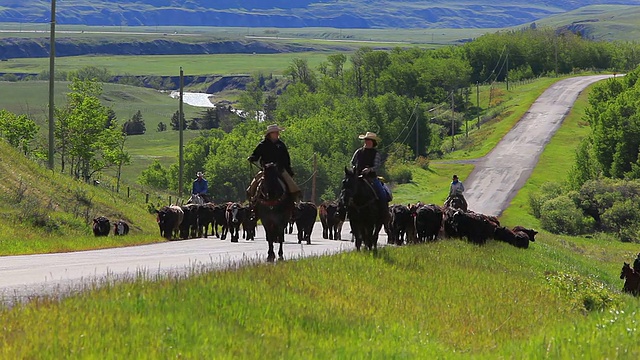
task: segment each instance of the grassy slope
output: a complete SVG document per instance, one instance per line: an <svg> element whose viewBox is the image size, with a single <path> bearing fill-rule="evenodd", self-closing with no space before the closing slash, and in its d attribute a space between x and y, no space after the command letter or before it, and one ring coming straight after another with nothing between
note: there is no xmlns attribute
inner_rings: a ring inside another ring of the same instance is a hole
<svg viewBox="0 0 640 360"><path fill-rule="evenodd" d="M627 261L635 249L633 245L592 239L560 237L543 232L529 250L521 250L494 241L481 248L458 240L448 240L426 245L384 249L376 258L366 253L348 253L335 256L286 262L276 266L260 265L220 272L205 272L187 279L163 278L153 281L120 282L58 302L46 299L0 312L5 327L0 336L0 353L6 358L58 358L66 356L109 358L120 357L130 358L185 357L253 358L260 356L299 358L410 358L423 357L454 358L496 358L517 356L563 358L582 356L589 358L637 358L637 300L615 294L621 283L617 276L622 258ZM447 183L450 171L469 172L471 167L452 164L434 164L432 172L415 171L416 183L396 190L397 201L418 195L406 188L419 187L422 201L440 202L443 197L439 190L428 192L434 183ZM577 116L584 105L579 105L542 156L540 165L548 161L570 164L570 158L564 156L576 142L566 142L566 137L572 138ZM610 296L617 311L582 314L582 302L591 293ZM572 292L550 285L546 276L565 273L566 281L595 281L595 285L580 283ZM521 223L528 218L526 211L507 211L503 220ZM539 166L533 175L545 178L557 168ZM7 168L26 166L10 163ZM522 192L513 202L521 201Z"/></svg>

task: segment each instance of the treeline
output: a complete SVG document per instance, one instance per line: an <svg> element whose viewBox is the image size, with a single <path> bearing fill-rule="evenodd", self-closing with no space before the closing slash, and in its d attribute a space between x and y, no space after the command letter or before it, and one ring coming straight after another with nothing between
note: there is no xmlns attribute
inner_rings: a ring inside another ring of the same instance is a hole
<svg viewBox="0 0 640 360"><path fill-rule="evenodd" d="M530 202L534 210L534 214L541 218L543 227L558 233L579 234L602 231L615 233L622 241L640 242L640 139L640 84L640 67L624 76L596 84L589 96L589 106L586 111L585 120L589 123L591 132L581 143L576 152L576 162L571 171L567 183L563 185L547 185L538 193L533 195Z"/></svg>
<svg viewBox="0 0 640 360"><path fill-rule="evenodd" d="M465 45L432 50L414 48L385 51L364 47L351 55L333 54L315 70L303 59L294 59L285 72L291 83L281 94L270 93L264 85L264 76L256 75L240 99L240 107L248 112L247 120L236 126L228 133L218 130L207 132L187 145L185 151L185 175L190 176L203 169L209 181L211 192L216 200L243 199L245 189L254 171L245 160L260 139L268 123L276 122L287 129L281 136L290 149L296 178L308 199L311 193L311 180L315 171L318 199L332 199L337 196L343 172L353 153L361 144L357 136L367 131L374 131L383 139L379 147L385 158L391 157L394 161L386 161L384 172L392 181L401 182L411 180L408 165L417 160L421 166L428 166L428 159L452 150L446 137L460 133L467 120L492 111L488 108L478 109L470 97L478 83L506 82L585 70L623 71L636 65L640 59L640 50L636 44L622 43L590 42L570 32L559 32L549 29L526 29L521 31L503 32L484 36ZM157 163L147 169L138 180L143 183L178 190L178 163L166 168ZM190 180L185 178L185 192L189 192Z"/></svg>

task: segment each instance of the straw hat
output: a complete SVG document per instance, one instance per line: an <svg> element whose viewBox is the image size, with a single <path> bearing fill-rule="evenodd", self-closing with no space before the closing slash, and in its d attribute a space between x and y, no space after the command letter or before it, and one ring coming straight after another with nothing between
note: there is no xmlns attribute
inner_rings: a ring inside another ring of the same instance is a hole
<svg viewBox="0 0 640 360"><path fill-rule="evenodd" d="M265 135L267 135L273 132L277 132L284 131L284 128L279 127L277 124L272 124L267 127L267 129Z"/></svg>
<svg viewBox="0 0 640 360"><path fill-rule="evenodd" d="M204 174L200 171L198 171L196 175L198 177L204 176L202 175Z"/></svg>
<svg viewBox="0 0 640 360"><path fill-rule="evenodd" d="M377 133L370 132L366 132L366 134L359 135L359 139L364 140L368 139L371 140L378 142L380 141L380 138L375 134Z"/></svg>

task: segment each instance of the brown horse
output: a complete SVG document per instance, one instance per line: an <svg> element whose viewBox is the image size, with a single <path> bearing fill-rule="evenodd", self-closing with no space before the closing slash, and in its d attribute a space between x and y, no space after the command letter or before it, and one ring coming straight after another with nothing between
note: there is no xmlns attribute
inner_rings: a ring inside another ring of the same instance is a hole
<svg viewBox="0 0 640 360"><path fill-rule="evenodd" d="M285 228L290 220L294 204L293 199L287 191L286 185L280 177L277 166L273 163L269 163L264 165L264 176L262 181L258 188L258 192L255 206L256 214L261 221L265 231L266 237L269 247L267 261L272 262L275 260L274 243L279 243L278 259L283 261L283 247Z"/></svg>
<svg viewBox="0 0 640 360"><path fill-rule="evenodd" d="M626 279L623 288L624 292L630 293L635 296L640 295L640 274L632 269L629 263L624 262L620 275L620 279Z"/></svg>

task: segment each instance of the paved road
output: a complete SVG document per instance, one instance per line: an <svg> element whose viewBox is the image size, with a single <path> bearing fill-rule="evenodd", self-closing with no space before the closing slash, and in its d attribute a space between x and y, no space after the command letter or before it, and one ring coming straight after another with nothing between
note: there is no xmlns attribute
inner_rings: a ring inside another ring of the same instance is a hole
<svg viewBox="0 0 640 360"><path fill-rule="evenodd" d="M93 279L102 279L107 273L112 277L130 276L142 271L151 275L186 271L200 265L218 267L249 259L265 260L267 247L262 227L259 226L256 241L233 243L212 238L170 242L134 247L70 253L23 256L8 256L0 258L0 294L8 302L35 294L57 291L64 293L70 288ZM470 209L484 213L497 215L506 207L517 191L524 183L534 167L543 148L557 129L578 95L586 86L608 76L591 76L564 80L551 87L536 102L528 113L498 145L492 152L478 162L476 168L465 182ZM302 256L321 255L353 249L354 245L349 241L322 240L320 224L316 224L312 238L312 245L298 245L295 235L287 235L285 246L285 260ZM349 225L345 224L342 233L343 239L350 239ZM383 231L379 243L386 244L386 236Z"/></svg>
<svg viewBox="0 0 640 360"><path fill-rule="evenodd" d="M488 155L476 162L476 166L464 183L466 188L465 196L471 210L485 214L498 216L509 204L518 191L525 183L531 174L545 146L559 127L579 95L587 86L595 82L611 77L607 75L599 75L565 79L554 84L539 97L525 115Z"/></svg>
<svg viewBox="0 0 640 360"><path fill-rule="evenodd" d="M112 278L131 276L142 271L150 275L163 274L171 272L185 272L204 265L213 268L236 264L246 261L265 261L268 247L262 226L259 225L255 241L247 241L240 239L238 243L231 243L228 238L224 241L214 237L167 242L156 244L122 248L66 253L0 257L0 295L8 303L27 298L34 294L66 292L97 279L103 279L107 274ZM346 222L342 230L342 241L326 240L322 239L322 226L317 222L312 235L312 245L297 244L297 232L294 228L293 234L285 234L284 254L285 260L298 258L302 256L317 256L355 249L355 245L350 240L350 227ZM386 244L386 235L382 232L379 243Z"/></svg>

